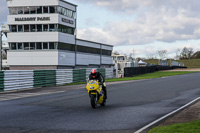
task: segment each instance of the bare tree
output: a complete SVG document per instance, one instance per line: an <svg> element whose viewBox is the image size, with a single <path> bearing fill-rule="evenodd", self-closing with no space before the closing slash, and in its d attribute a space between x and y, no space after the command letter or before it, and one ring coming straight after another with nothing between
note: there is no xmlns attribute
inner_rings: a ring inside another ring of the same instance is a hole
<svg viewBox="0 0 200 133"><path fill-rule="evenodd" d="M158 50L157 53L159 57L159 58L163 60L163 59L167 58L167 50Z"/></svg>
<svg viewBox="0 0 200 133"><path fill-rule="evenodd" d="M174 57L176 60L180 59L180 57L181 49L177 49L176 52L176 56Z"/></svg>
<svg viewBox="0 0 200 133"><path fill-rule="evenodd" d="M117 51L114 51L113 54L115 55L119 55L121 54Z"/></svg>
<svg viewBox="0 0 200 133"><path fill-rule="evenodd" d="M182 49L182 51L180 55L180 59L190 59L192 57L193 53L194 53L193 48L189 48L185 47Z"/></svg>
<svg viewBox="0 0 200 133"><path fill-rule="evenodd" d="M148 54L150 55L146 55L147 59L156 59L157 58L156 55L152 54Z"/></svg>

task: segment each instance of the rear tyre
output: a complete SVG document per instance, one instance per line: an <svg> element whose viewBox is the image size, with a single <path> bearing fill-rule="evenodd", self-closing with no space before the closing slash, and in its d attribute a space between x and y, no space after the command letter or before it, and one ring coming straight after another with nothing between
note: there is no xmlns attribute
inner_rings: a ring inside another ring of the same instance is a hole
<svg viewBox="0 0 200 133"><path fill-rule="evenodd" d="M96 108L97 106L97 100L95 95L91 95L91 104L92 108Z"/></svg>
<svg viewBox="0 0 200 133"><path fill-rule="evenodd" d="M100 105L103 106L107 105L106 104L106 99L104 94L103 101Z"/></svg>

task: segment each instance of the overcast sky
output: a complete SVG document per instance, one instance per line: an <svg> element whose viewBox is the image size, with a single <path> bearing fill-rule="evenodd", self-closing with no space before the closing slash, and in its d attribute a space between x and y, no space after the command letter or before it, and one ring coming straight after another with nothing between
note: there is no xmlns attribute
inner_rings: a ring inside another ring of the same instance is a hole
<svg viewBox="0 0 200 133"><path fill-rule="evenodd" d="M156 55L157 50L167 50L169 55L167 56L171 57L175 56L176 49L181 49L186 46L187 47L192 47L196 51L200 51L200 7L199 9L200 1L198 0L66 0L68 1L77 5L78 5L77 19L78 29L78 38L99 42L114 45L114 49L121 53L129 55L130 51L131 53L134 48L134 55L137 57L143 57L151 55ZM6 20L7 9L5 0L0 0L0 22L5 24Z"/></svg>

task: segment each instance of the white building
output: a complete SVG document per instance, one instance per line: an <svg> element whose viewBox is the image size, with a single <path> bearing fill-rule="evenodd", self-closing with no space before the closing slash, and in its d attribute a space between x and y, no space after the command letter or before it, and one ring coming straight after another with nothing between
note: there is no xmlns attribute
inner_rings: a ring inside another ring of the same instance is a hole
<svg viewBox="0 0 200 133"><path fill-rule="evenodd" d="M8 33L8 42L10 46L10 49L7 56L8 60L8 64L11 70L16 69L54 69L75 68L98 67L110 67L112 64L112 60L111 53L114 46L84 40L76 39L76 10L77 6L71 3L67 2L63 0L7 0L7 4L9 9L9 13L7 21L10 28L10 33Z"/></svg>

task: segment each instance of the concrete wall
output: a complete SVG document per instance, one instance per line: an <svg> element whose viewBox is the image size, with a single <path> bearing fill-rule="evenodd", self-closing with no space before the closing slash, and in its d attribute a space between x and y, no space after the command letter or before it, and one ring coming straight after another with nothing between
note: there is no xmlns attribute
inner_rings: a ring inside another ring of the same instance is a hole
<svg viewBox="0 0 200 133"><path fill-rule="evenodd" d="M35 65L40 65L38 66L45 65L50 65L55 66L53 65L58 65L58 51L56 50L49 51L49 50L47 51L43 50L39 51L33 50L35 51L17 51L19 52L15 51L10 51L12 50L8 51L8 56L7 54L8 61L8 65L11 66L19 66L23 65L26 66L32 65L30 66Z"/></svg>

